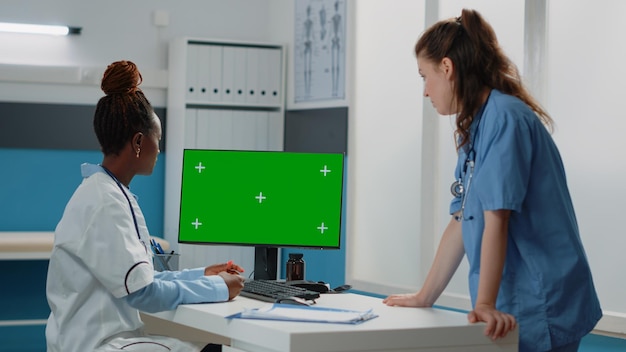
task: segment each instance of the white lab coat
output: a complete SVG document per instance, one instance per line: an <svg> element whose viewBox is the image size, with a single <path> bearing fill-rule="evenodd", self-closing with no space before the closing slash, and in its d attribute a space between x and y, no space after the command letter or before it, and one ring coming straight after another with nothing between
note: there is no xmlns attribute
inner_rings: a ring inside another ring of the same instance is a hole
<svg viewBox="0 0 626 352"><path fill-rule="evenodd" d="M143 215L134 197L129 190L122 186L133 207L140 235L138 236L128 201L116 182L97 165L83 165L83 181L71 198L55 231L55 241L49 264L47 283L47 296L51 311L46 330L47 348L49 352L121 351L185 351L200 351L200 347L165 337L148 337L144 333L138 310L130 306L123 297L144 287L154 280L154 271L149 243L149 235Z"/></svg>

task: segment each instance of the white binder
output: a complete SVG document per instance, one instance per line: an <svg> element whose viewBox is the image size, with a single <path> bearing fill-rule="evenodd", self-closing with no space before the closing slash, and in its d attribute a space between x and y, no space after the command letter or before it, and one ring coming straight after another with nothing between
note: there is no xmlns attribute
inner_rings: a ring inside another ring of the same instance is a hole
<svg viewBox="0 0 626 352"><path fill-rule="evenodd" d="M222 65L222 84L223 88L221 100L223 102L233 102L235 94L235 66L236 62L235 58L236 52L235 47L229 46L224 46L222 58L223 58Z"/></svg>
<svg viewBox="0 0 626 352"><path fill-rule="evenodd" d="M258 54L259 48L247 48L246 73L246 103L254 104L258 103L260 94L259 83L259 56Z"/></svg>
<svg viewBox="0 0 626 352"><path fill-rule="evenodd" d="M255 112L244 110L235 110L232 117L233 125L232 143L238 147L235 149L248 150L254 150L255 148L257 139L261 139L256 134L257 125L254 116Z"/></svg>
<svg viewBox="0 0 626 352"><path fill-rule="evenodd" d="M189 44L187 51L187 59L186 82L186 101L197 101L197 91L198 93L197 85L198 71L197 67L198 63L198 55L199 45Z"/></svg>
<svg viewBox="0 0 626 352"><path fill-rule="evenodd" d="M183 148L195 148L196 146L197 115L198 111L194 109L187 108L185 112L184 136L183 143Z"/></svg>
<svg viewBox="0 0 626 352"><path fill-rule="evenodd" d="M223 57L223 46L219 45L208 45L209 51L209 72L208 77L209 97L209 101L213 102L217 102L222 100L223 85L222 86Z"/></svg>
<svg viewBox="0 0 626 352"><path fill-rule="evenodd" d="M234 81L235 95L233 100L238 103L242 103L246 101L246 67L247 49L243 47L235 47L234 50L235 54L234 55L235 64L234 65Z"/></svg>
<svg viewBox="0 0 626 352"><path fill-rule="evenodd" d="M270 57L269 53L272 49L260 48L262 49L257 49L258 65L258 77L259 95L258 102L262 105L266 105L270 102L270 98L269 98L271 94L269 81L270 81L269 63Z"/></svg>
<svg viewBox="0 0 626 352"><path fill-rule="evenodd" d="M284 128L283 119L283 114L279 111L271 111L267 112L268 144L268 150L278 151L283 149Z"/></svg>
<svg viewBox="0 0 626 352"><path fill-rule="evenodd" d="M269 102L273 105L280 105L282 100L281 92L282 72L281 68L282 66L282 54L281 50L277 49L273 49L269 51L268 65L269 77Z"/></svg>
<svg viewBox="0 0 626 352"><path fill-rule="evenodd" d="M209 93L210 58L209 46L205 45L197 45L197 81L197 87L196 100L200 102L204 102L209 101L210 93Z"/></svg>
<svg viewBox="0 0 626 352"><path fill-rule="evenodd" d="M257 139L255 145L255 150L270 150L270 143L273 141L270 139L269 122L269 111L257 111L253 113L256 125L256 131Z"/></svg>

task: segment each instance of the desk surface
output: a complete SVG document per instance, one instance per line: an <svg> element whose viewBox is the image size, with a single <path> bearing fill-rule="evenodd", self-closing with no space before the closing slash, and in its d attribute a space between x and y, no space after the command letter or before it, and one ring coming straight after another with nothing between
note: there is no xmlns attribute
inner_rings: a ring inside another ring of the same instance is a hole
<svg viewBox="0 0 626 352"><path fill-rule="evenodd" d="M20 231L16 232L0 232L0 260L45 260L49 259L54 243L54 232L35 232ZM163 239L157 237L153 237L165 250L169 249L169 243Z"/></svg>
<svg viewBox="0 0 626 352"><path fill-rule="evenodd" d="M483 335L484 324L471 324L467 322L467 314L432 308L419 308L389 307L383 304L381 299L356 294L345 293L341 294L325 294L317 300L319 306L360 310L372 308L380 316L372 320L356 325L293 322L242 319L225 319L224 317L240 312L245 308L260 307L268 303L242 297L238 297L231 302L179 306L177 310L152 314L152 316L213 333L231 339L232 350L257 352L274 351L278 352L347 351L463 351L517 351L517 331L511 333L505 338L494 342Z"/></svg>

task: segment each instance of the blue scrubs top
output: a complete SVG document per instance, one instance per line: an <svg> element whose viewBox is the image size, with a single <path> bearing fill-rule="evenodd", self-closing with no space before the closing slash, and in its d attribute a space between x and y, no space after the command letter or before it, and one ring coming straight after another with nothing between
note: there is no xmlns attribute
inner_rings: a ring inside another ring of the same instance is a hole
<svg viewBox="0 0 626 352"><path fill-rule="evenodd" d="M506 209L511 210L505 266L496 304L498 309L516 317L520 330L520 351L544 351L576 341L593 329L602 315L586 256L582 244L561 158L549 132L531 109L517 98L493 89L483 109L482 117L473 122L470 139L474 145L475 165L470 186L466 193L462 230L465 250L470 265L469 286L473 307L476 301L480 271L481 245L484 227L484 211ZM465 185L469 176L469 169L463 174L469 148L462 148L459 152L455 180L461 176ZM461 198L453 198L450 209L451 214L461 210Z"/></svg>

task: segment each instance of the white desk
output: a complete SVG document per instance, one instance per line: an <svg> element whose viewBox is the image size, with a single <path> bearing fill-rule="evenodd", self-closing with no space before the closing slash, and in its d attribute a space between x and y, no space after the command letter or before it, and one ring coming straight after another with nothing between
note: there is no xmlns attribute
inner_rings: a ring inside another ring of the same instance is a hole
<svg viewBox="0 0 626 352"><path fill-rule="evenodd" d="M518 336L516 331L511 333L505 338L494 342L483 335L484 324L468 324L466 314L438 309L388 307L383 304L381 299L355 294L345 293L343 294L325 294L317 300L319 306L362 310L373 308L379 317L358 325L330 324L238 319L230 320L223 318L247 308L259 307L267 303L242 297L238 297L232 302L178 306L177 310L151 314L151 316L225 337L230 340L230 347L225 347L225 351L271 352L356 351L362 352L389 351L403 352L416 351L440 352L449 351L477 352L500 351L517 351Z"/></svg>
<svg viewBox="0 0 626 352"><path fill-rule="evenodd" d="M49 260L54 242L54 232L35 232L20 231L16 232L0 232L0 260ZM157 237L153 237L165 250L169 249L169 242L163 239Z"/></svg>

